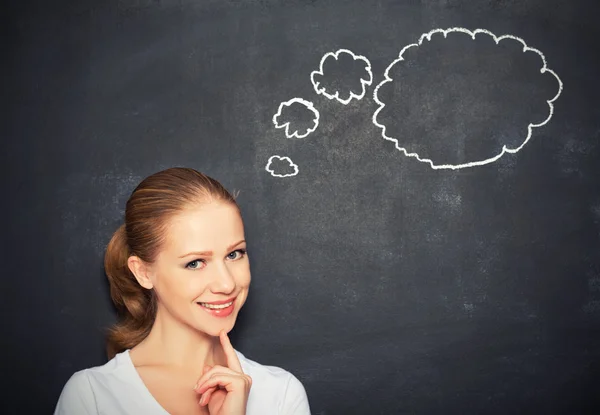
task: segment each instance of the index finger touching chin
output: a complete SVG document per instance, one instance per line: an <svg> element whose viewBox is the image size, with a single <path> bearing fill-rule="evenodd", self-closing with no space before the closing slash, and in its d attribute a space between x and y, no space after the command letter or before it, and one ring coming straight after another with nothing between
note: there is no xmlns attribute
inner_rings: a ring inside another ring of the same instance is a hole
<svg viewBox="0 0 600 415"><path fill-rule="evenodd" d="M233 347L225 330L220 331L220 339L227 361L227 366L231 369L243 373L242 367L238 357Z"/></svg>

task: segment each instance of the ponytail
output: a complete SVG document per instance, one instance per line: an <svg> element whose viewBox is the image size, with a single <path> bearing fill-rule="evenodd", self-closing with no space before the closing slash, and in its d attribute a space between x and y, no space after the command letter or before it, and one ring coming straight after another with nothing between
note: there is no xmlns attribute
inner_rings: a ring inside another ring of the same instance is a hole
<svg viewBox="0 0 600 415"><path fill-rule="evenodd" d="M156 313L156 299L153 290L147 290L139 284L128 266L128 259L131 253L128 246L125 225L121 225L113 235L107 247L104 262L105 271L109 281L111 298L121 318L118 323L109 329L107 343L107 355L110 360L118 353L131 348L140 343L149 333L154 321Z"/></svg>

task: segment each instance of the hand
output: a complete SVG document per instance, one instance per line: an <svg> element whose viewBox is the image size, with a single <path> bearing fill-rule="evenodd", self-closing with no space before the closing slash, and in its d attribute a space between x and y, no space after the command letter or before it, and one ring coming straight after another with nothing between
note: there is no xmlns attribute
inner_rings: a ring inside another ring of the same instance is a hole
<svg viewBox="0 0 600 415"><path fill-rule="evenodd" d="M233 348L225 331L221 331L220 335L220 339L227 361L227 367L216 365L213 367L205 366L203 373L195 388L196 392L201 395L199 403L202 407L208 405L210 415L245 415L247 401L251 386L252 381L250 377L244 374L239 360Z"/></svg>

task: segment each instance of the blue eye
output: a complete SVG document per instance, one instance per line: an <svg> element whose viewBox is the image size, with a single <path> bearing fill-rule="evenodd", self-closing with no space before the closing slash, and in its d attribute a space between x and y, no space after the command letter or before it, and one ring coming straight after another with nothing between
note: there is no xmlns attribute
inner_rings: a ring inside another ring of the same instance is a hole
<svg viewBox="0 0 600 415"><path fill-rule="evenodd" d="M204 260L198 259L188 263L186 266L186 268L191 269L198 269L202 268L204 264Z"/></svg>
<svg viewBox="0 0 600 415"><path fill-rule="evenodd" d="M240 249L239 249L230 253L227 257L228 259L233 260L238 260L242 258L246 255L246 250Z"/></svg>

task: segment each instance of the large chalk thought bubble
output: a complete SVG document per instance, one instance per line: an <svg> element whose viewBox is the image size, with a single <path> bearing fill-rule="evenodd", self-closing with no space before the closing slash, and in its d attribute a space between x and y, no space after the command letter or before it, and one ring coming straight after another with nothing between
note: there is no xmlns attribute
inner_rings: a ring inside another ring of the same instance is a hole
<svg viewBox="0 0 600 415"><path fill-rule="evenodd" d="M282 178L295 176L299 173L299 169L297 165L293 163L291 159L285 156L273 155L269 159L265 169L268 172L274 177L278 177Z"/></svg>
<svg viewBox="0 0 600 415"><path fill-rule="evenodd" d="M366 87L372 84L373 79L370 61L366 57L354 54L351 50L341 49L335 52L329 52L322 57L318 71L311 72L311 79L315 92L323 95L329 99L335 99L346 106L353 98L359 100L363 98L366 91Z"/></svg>
<svg viewBox="0 0 600 415"><path fill-rule="evenodd" d="M562 81L555 72L548 68L545 56L538 50L527 45L523 39L510 35L497 36L487 30L479 29L472 31L462 28L434 29L422 35L417 43L407 45L400 52L398 57L385 70L385 79L375 88L374 99L379 106L372 118L373 123L380 128L382 137L395 143L395 147L406 156L428 164L434 169L457 169L484 165L494 162L507 153L517 153L530 141L534 129L548 123L554 112L553 102L561 95L563 87Z"/></svg>
<svg viewBox="0 0 600 415"><path fill-rule="evenodd" d="M319 123L319 112L314 106L312 102L299 98L294 98L280 104L278 110L273 117L273 122L276 128L284 128L286 137L291 138L303 138L315 131Z"/></svg>

